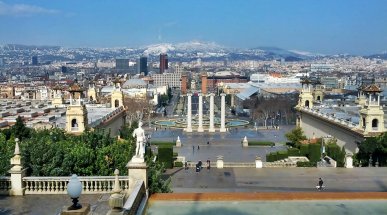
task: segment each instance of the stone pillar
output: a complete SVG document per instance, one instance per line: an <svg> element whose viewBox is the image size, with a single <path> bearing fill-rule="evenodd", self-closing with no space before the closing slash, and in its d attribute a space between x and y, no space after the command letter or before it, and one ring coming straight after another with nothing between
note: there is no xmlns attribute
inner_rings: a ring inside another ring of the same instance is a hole
<svg viewBox="0 0 387 215"><path fill-rule="evenodd" d="M133 156L133 158L128 163L126 166L128 168L129 182L129 192L131 192L136 184L137 181L144 181L145 189L147 189L148 182L147 181L147 166L143 158L139 158L135 156Z"/></svg>
<svg viewBox="0 0 387 215"><path fill-rule="evenodd" d="M9 172L11 175L11 186L10 195L13 196L20 196L24 195L25 189L22 178L23 179L25 172L26 169L23 169L22 166L20 152L18 141L19 142L18 138L17 137L15 140L16 144L15 145L14 157L11 158L11 165L13 165Z"/></svg>
<svg viewBox="0 0 387 215"><path fill-rule="evenodd" d="M226 132L225 123L225 97L226 94L222 93L221 96L221 123L220 132Z"/></svg>
<svg viewBox="0 0 387 215"><path fill-rule="evenodd" d="M233 94L235 93L231 94L231 107L234 107L235 106L234 102L235 103L234 99L235 101L235 94Z"/></svg>
<svg viewBox="0 0 387 215"><path fill-rule="evenodd" d="M256 167L257 168L262 168L263 166L263 164L261 158L258 156L257 156L255 161Z"/></svg>
<svg viewBox="0 0 387 215"><path fill-rule="evenodd" d="M176 147L181 147L181 142L179 137L178 135L176 142Z"/></svg>
<svg viewBox="0 0 387 215"><path fill-rule="evenodd" d="M118 174L119 176L119 171L117 168L114 172L115 176L115 180L114 185L112 192L112 194L109 199L109 205L110 209L107 214L108 215L121 215L123 214L124 198L124 194L121 194L121 190L122 191L119 185L119 181Z"/></svg>
<svg viewBox="0 0 387 215"><path fill-rule="evenodd" d="M346 154L345 163L345 168L353 168L353 161L352 154Z"/></svg>
<svg viewBox="0 0 387 215"><path fill-rule="evenodd" d="M201 92L199 95L199 106L198 115L199 119L198 132L202 132L204 131L203 126L203 95Z"/></svg>
<svg viewBox="0 0 387 215"><path fill-rule="evenodd" d="M209 118L210 122L209 128L209 132L215 132L214 123L214 95L216 94L212 93L210 95L210 114Z"/></svg>
<svg viewBox="0 0 387 215"><path fill-rule="evenodd" d="M248 147L248 141L246 136L245 136L242 142L242 146L244 147Z"/></svg>
<svg viewBox="0 0 387 215"><path fill-rule="evenodd" d="M219 156L221 155L217 156L217 168L219 169L223 169L224 165L223 158L223 156Z"/></svg>
<svg viewBox="0 0 387 215"><path fill-rule="evenodd" d="M192 132L192 105L191 98L192 100L192 95L191 93L187 93L187 101L188 99L187 104L187 125L186 132Z"/></svg>

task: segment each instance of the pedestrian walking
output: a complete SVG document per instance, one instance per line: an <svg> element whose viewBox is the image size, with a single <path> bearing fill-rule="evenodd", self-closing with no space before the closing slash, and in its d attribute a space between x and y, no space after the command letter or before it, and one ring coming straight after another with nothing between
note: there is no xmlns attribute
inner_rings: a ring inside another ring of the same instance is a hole
<svg viewBox="0 0 387 215"><path fill-rule="evenodd" d="M199 144L197 147L198 151L200 148Z"/></svg>

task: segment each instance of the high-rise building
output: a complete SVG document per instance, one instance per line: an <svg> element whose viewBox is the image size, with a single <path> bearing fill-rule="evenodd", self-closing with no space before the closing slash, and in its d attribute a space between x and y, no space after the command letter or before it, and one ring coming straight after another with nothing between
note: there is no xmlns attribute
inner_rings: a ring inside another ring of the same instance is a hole
<svg viewBox="0 0 387 215"><path fill-rule="evenodd" d="M140 58L140 73L143 73L146 77L148 74L147 61L147 57L144 56Z"/></svg>
<svg viewBox="0 0 387 215"><path fill-rule="evenodd" d="M168 58L167 54L160 54L160 74L163 74L165 71L165 69L168 69Z"/></svg>
<svg viewBox="0 0 387 215"><path fill-rule="evenodd" d="M32 56L32 65L36 66L37 64L38 66L38 57L36 56Z"/></svg>
<svg viewBox="0 0 387 215"><path fill-rule="evenodd" d="M129 59L116 59L116 70L129 70Z"/></svg>

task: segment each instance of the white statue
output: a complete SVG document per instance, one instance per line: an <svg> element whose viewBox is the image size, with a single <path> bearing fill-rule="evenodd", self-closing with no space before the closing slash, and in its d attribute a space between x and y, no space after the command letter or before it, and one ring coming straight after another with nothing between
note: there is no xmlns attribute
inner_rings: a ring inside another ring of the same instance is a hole
<svg viewBox="0 0 387 215"><path fill-rule="evenodd" d="M138 128L135 129L132 136L135 137L136 137L136 149L135 154L136 152L136 157L144 158L145 148L145 142L146 138L144 130L140 127L142 127L142 122L139 122L138 124Z"/></svg>

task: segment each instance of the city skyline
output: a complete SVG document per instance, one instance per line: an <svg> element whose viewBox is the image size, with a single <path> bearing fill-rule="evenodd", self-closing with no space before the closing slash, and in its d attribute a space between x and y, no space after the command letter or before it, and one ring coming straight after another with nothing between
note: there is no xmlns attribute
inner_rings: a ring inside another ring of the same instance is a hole
<svg viewBox="0 0 387 215"><path fill-rule="evenodd" d="M167 43L179 43L189 41L210 41L231 48L252 48L264 46L272 46L290 50L298 50L324 54L332 54L345 53L361 55L380 53L387 50L387 28L383 27L386 23L387 17L383 10L387 7L387 1L325 1L321 2L311 1L248 1L196 1L192 2L168 1L122 1L106 2L84 1L55 1L41 0L32 2L21 0L15 1L1 0L0 5L0 28L5 30L0 36L0 44L6 44L13 43L31 45L56 45L66 47L139 47L152 44Z"/></svg>

